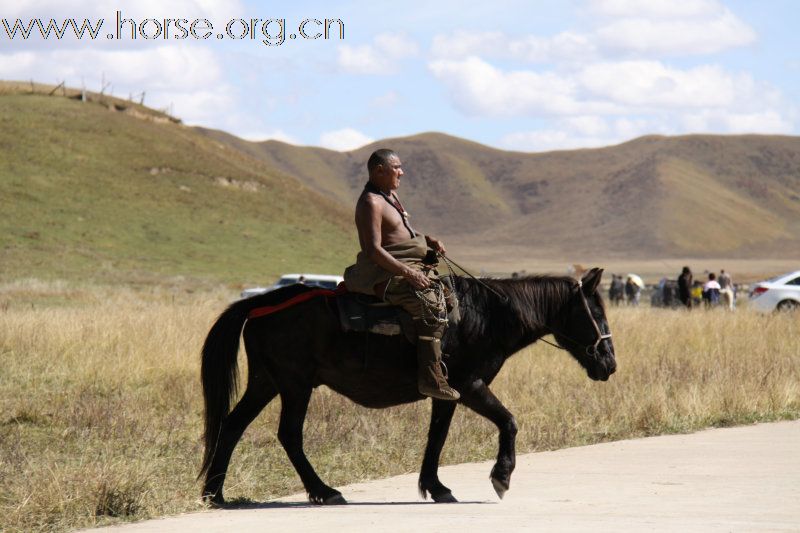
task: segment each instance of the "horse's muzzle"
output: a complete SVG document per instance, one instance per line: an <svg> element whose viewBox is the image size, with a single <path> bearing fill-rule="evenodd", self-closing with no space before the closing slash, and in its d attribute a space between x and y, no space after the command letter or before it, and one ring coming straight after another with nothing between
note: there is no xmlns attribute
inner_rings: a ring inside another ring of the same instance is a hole
<svg viewBox="0 0 800 533"><path fill-rule="evenodd" d="M595 364L588 368L587 371L588 376L593 380L598 381L607 381L612 374L616 371L616 363L613 356L605 356L607 357L602 357L596 360Z"/></svg>

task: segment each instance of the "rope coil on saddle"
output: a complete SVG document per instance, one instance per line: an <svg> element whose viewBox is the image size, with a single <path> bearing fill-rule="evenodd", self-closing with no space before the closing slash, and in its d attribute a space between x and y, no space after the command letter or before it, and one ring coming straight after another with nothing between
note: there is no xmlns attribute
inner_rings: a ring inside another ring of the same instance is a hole
<svg viewBox="0 0 800 533"><path fill-rule="evenodd" d="M420 302L422 307L422 320L425 325L430 327L441 326L446 326L449 322L447 316L441 317L441 310L447 309L443 285L441 282L432 282L427 288L421 289L416 289L412 292Z"/></svg>

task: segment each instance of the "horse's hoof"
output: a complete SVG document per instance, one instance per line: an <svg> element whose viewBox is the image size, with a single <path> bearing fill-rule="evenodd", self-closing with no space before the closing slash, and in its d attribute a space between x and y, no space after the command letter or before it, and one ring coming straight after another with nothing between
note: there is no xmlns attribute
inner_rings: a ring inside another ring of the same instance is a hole
<svg viewBox="0 0 800 533"><path fill-rule="evenodd" d="M348 503L343 496L339 492L327 498L323 501L323 505L344 505Z"/></svg>
<svg viewBox="0 0 800 533"><path fill-rule="evenodd" d="M502 481L496 478L492 477L491 482L496 492L500 499L502 499L509 488L509 482Z"/></svg>
<svg viewBox="0 0 800 533"><path fill-rule="evenodd" d="M213 494L207 493L202 495L202 502L212 508L219 508L224 507L226 503L224 497L220 494Z"/></svg>
<svg viewBox="0 0 800 533"><path fill-rule="evenodd" d="M457 503L458 501L452 494L450 491L444 493L438 494L431 494L432 499L437 503Z"/></svg>

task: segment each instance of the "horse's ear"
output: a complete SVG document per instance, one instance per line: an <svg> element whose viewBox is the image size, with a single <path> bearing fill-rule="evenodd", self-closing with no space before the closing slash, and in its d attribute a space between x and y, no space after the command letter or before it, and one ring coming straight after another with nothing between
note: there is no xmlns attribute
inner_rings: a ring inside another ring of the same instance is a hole
<svg viewBox="0 0 800 533"><path fill-rule="evenodd" d="M586 295L590 295L594 293L597 289L601 280L602 274L604 270L601 268L591 268L582 278L582 286L583 290Z"/></svg>

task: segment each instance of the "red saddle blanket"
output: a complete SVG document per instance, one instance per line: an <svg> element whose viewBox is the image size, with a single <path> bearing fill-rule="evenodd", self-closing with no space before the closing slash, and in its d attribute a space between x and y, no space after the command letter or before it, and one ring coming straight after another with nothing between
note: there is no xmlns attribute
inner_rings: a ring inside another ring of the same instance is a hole
<svg viewBox="0 0 800 533"><path fill-rule="evenodd" d="M341 282L336 289L330 289L316 288L302 293L276 305L259 307L251 310L248 315L248 319L252 319L268 315L320 296L332 297L347 293L347 287Z"/></svg>

